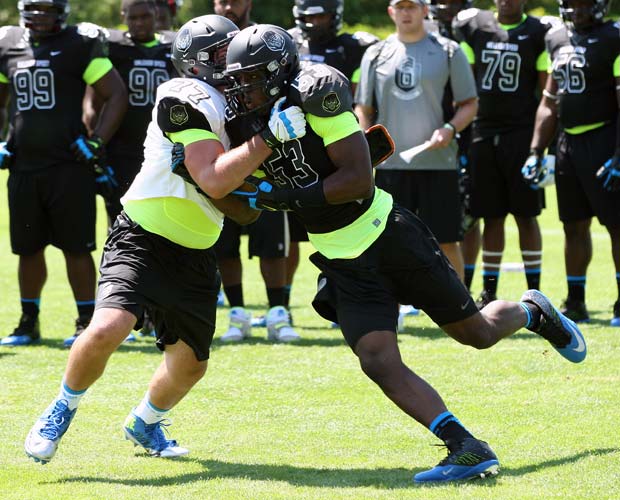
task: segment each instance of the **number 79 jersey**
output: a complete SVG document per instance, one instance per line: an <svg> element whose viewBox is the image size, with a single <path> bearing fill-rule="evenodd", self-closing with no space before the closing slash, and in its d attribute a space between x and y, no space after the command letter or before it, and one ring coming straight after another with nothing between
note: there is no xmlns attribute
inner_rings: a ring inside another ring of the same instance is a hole
<svg viewBox="0 0 620 500"><path fill-rule="evenodd" d="M507 132L511 130L533 126L538 102L536 95L539 71L546 71L547 67L544 38L548 27L537 18L525 16L519 24L509 27L500 25L492 11L473 9L460 11L453 23L454 35L461 45L474 69L479 99L479 111L474 123L474 137L488 137Z"/></svg>
<svg viewBox="0 0 620 500"><path fill-rule="evenodd" d="M58 164L76 162L70 148L71 143L86 130L82 122L82 101L86 85L94 83L112 68L102 31L95 25L85 23L78 26L70 26L59 33L41 39L36 44L30 39L28 30L18 27L11 26L0 29L0 82L10 86L9 134L11 147L15 154L14 168L18 170L33 170L45 168Z"/></svg>
<svg viewBox="0 0 620 500"><path fill-rule="evenodd" d="M560 124L562 128L571 128L615 120L618 112L618 108L614 78L620 76L620 24L609 21L598 25L587 32L580 34L570 31L563 25L551 30L546 37L547 49L552 60L552 75L558 86Z"/></svg>

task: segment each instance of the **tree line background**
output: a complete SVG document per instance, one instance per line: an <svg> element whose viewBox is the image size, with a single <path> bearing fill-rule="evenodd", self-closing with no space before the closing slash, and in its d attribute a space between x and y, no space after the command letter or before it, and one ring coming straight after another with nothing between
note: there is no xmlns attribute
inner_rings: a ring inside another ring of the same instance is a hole
<svg viewBox="0 0 620 500"><path fill-rule="evenodd" d="M70 22L88 21L107 27L117 26L120 22L120 0L70 0L72 11ZM344 18L347 25L364 25L384 29L391 24L386 12L388 0L345 0L345 11ZM292 13L293 0L254 0L253 4L252 17L256 22L276 24L286 28L292 27L294 23ZM212 13L213 0L184 0L184 4L179 13L178 25L196 16ZM18 24L17 0L0 0L0 25ZM558 5L556 0L533 0L527 3L527 10L537 15L547 14L552 15L558 15ZM474 5L481 8L490 8L493 4L492 0L475 0ZM612 16L617 17L620 6L612 6Z"/></svg>

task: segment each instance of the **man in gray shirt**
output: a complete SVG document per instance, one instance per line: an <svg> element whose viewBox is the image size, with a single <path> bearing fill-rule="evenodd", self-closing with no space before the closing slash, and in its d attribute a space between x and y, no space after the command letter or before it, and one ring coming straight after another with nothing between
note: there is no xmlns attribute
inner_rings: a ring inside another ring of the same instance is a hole
<svg viewBox="0 0 620 500"><path fill-rule="evenodd" d="M416 213L430 227L450 261L462 278L463 262L458 242L462 239L461 224L461 211L458 184L456 134L467 126L473 120L478 108L475 82L468 61L456 43L435 33L427 33L423 21L429 10L425 0L390 0L388 12L396 27L396 33L368 49L362 61L361 76L356 95L356 113L364 129L377 122L385 125L393 136L397 153L377 167L376 184L392 194L396 202ZM425 143L428 147L408 162L398 154ZM455 102L456 112L451 116L444 116L444 99Z"/></svg>

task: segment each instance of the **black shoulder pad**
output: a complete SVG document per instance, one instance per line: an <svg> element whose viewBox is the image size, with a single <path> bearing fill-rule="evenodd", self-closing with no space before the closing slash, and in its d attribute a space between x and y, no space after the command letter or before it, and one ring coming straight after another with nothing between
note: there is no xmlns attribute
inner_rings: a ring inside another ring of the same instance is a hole
<svg viewBox="0 0 620 500"><path fill-rule="evenodd" d="M288 98L290 103L300 106L305 112L320 117L327 117L336 116L352 110L353 100L348 79L340 72L333 67L323 64L305 64L291 84Z"/></svg>
<svg viewBox="0 0 620 500"><path fill-rule="evenodd" d="M25 29L17 26L2 26L0 29L0 54L11 48L14 48L23 37L24 39Z"/></svg>
<svg viewBox="0 0 620 500"><path fill-rule="evenodd" d="M108 30L97 25L92 23L87 22L83 22L76 25L77 33L81 36L88 39L96 39L105 40L108 34Z"/></svg>
<svg viewBox="0 0 620 500"><path fill-rule="evenodd" d="M160 129L165 133L173 133L191 129L200 129L212 131L210 124L205 115L196 109L190 104L173 97L165 97L158 103L157 118L157 122Z"/></svg>

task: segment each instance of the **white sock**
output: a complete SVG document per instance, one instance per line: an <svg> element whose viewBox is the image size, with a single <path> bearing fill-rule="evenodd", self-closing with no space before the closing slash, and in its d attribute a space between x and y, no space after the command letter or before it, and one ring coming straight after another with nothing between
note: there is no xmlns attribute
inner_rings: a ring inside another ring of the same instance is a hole
<svg viewBox="0 0 620 500"><path fill-rule="evenodd" d="M152 404L149 400L149 395L148 391L143 399L133 412L136 416L140 418L147 424L152 424L158 422L162 420L166 417L170 410L162 409L158 408Z"/></svg>
<svg viewBox="0 0 620 500"><path fill-rule="evenodd" d="M86 390L78 391L73 390L68 387L63 379L61 386L59 395L57 396L57 400L66 400L68 404L69 410L74 410L78 405L83 395L85 394Z"/></svg>

